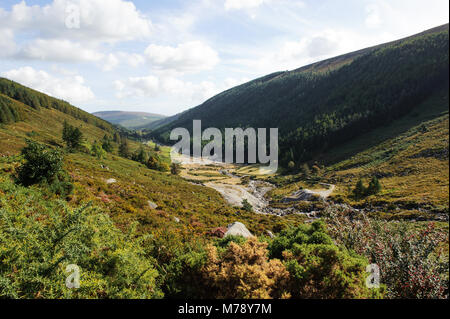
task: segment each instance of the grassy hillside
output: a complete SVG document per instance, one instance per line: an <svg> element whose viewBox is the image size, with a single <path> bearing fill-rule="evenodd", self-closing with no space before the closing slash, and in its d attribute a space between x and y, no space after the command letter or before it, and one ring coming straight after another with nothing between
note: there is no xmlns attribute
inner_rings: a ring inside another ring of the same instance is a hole
<svg viewBox="0 0 450 319"><path fill-rule="evenodd" d="M202 234L212 227L222 226L236 219L246 222L254 232L263 232L266 226L271 228L277 225L276 218L262 216L251 219L250 214L236 215L216 191L193 185L176 176L171 176L169 172L160 172L148 169L145 165L118 155L119 144L113 142L113 152L106 154L101 160L85 151L65 154L65 167L71 176L75 187L74 191L67 199L70 206L77 207L91 200L120 223L142 220L142 225L159 225L155 221L160 219L174 227L186 230L194 228L197 234ZM38 108L30 106L2 95L2 105L12 106L17 114L17 122L8 122L0 124L0 153L3 157L2 168L11 179L21 159L18 155L29 139L57 149L64 149L64 142L62 138L63 121L65 121L82 131L85 140L84 144L90 146L96 141L101 141L105 135L113 136L116 132L115 128L108 123L75 107L2 78L3 91L13 94L5 88L5 83L12 85L13 89L21 93L22 100L26 101L37 96L41 101ZM154 145L148 146L129 139L130 153L142 147L149 152L153 152ZM162 148L158 155L167 164L169 160L167 148ZM62 102L67 107L62 111L51 106ZM148 201L152 201L158 205L157 213L150 208ZM117 182L113 184L106 184L106 180L114 178ZM180 218L183 222L175 223L174 217ZM50 105L44 104L46 100Z"/></svg>
<svg viewBox="0 0 450 319"><path fill-rule="evenodd" d="M280 134L280 159L282 164L286 165L291 161L299 167L302 162L308 161L333 147L353 139L359 135L386 124L408 113L437 90L448 86L449 65L448 54L449 45L448 24L421 34L391 43L360 51L292 71L275 73L228 90L212 98L201 105L185 112L172 122L155 130L153 135L166 143L173 127L184 127L192 129L192 119L201 119L203 127L216 127L222 129L226 127L278 127Z"/></svg>
<svg viewBox="0 0 450 319"><path fill-rule="evenodd" d="M142 112L137 112L115 111L104 111L100 112L95 112L92 114L111 123L120 125L128 129L139 129L147 127L151 124L167 117L162 115L157 114Z"/></svg>
<svg viewBox="0 0 450 319"><path fill-rule="evenodd" d="M287 175L283 177L278 177L284 186L273 191L271 195L279 199L303 187L308 188L318 187L319 182L335 184L336 188L330 200L365 209L375 216L398 219L402 218L413 219L421 218L432 219L438 218L448 219L449 207L449 157L448 153L449 137L449 109L448 88L437 92L416 107L410 114L374 130L321 154L320 162L327 163L316 171L308 174ZM381 193L355 200L352 190L360 179L367 185L373 176L377 177L382 187Z"/></svg>

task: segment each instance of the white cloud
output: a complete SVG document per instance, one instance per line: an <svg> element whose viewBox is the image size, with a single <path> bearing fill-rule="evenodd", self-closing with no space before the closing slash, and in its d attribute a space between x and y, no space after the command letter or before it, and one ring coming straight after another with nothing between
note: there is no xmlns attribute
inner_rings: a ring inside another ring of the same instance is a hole
<svg viewBox="0 0 450 319"><path fill-rule="evenodd" d="M147 38L151 35L152 26L151 21L138 11L133 3L129 1L117 0L54 0L52 3L44 6L29 6L23 1L13 6L11 11L2 13L3 18L0 22L0 26L5 25L17 30L33 32L39 30L40 37L47 38L66 38L77 39L80 41L100 41L113 42ZM67 22L71 13L67 11L68 5L72 5L78 8L80 25L80 28L69 28Z"/></svg>
<svg viewBox="0 0 450 319"><path fill-rule="evenodd" d="M100 61L104 56L104 55L79 43L67 40L53 39L38 39L26 45L25 45L19 54L19 56L31 59L61 62L86 62L84 61L93 62Z"/></svg>
<svg viewBox="0 0 450 319"><path fill-rule="evenodd" d="M158 77L151 75L143 77L132 77L125 80L116 80L113 84L116 91L116 97L120 99L134 97L138 97L157 98L165 95L182 99L187 104L198 104L211 97L223 90L210 81L203 81L196 83L189 81L184 81L172 76L164 76Z"/></svg>
<svg viewBox="0 0 450 319"><path fill-rule="evenodd" d="M269 1L267 0L226 0L224 4L225 9L228 10L236 10L254 8L258 7L264 3Z"/></svg>
<svg viewBox="0 0 450 319"><path fill-rule="evenodd" d="M159 69L163 69L174 70L180 72L194 72L212 69L219 61L218 53L213 49L207 45L199 41L193 41L180 44L176 47L155 45L156 44L149 45L145 51L145 54L152 67Z"/></svg>
<svg viewBox="0 0 450 319"><path fill-rule="evenodd" d="M0 57L6 57L12 55L16 52L17 48L15 43L14 36L12 30L6 29L0 29L0 40L1 38L0 45ZM1 16L0 14L0 18L1 20Z"/></svg>
<svg viewBox="0 0 450 319"><path fill-rule="evenodd" d="M94 95L90 88L85 85L83 77L76 75L59 78L55 77L44 71L40 70L36 70L31 67L21 67L21 68L3 72L1 75L6 78L10 79L44 93L73 103L84 102L93 99Z"/></svg>
<svg viewBox="0 0 450 319"><path fill-rule="evenodd" d="M219 93L230 88L249 81L248 77L238 79L232 78L228 78L218 86L212 81L202 81L198 82L186 81L174 76L156 76L150 75L143 77L132 77L125 80L117 80L112 83L116 92L116 97L121 99L135 97L158 98L162 96L169 96L182 100L185 105L197 105Z"/></svg>
<svg viewBox="0 0 450 319"><path fill-rule="evenodd" d="M382 21L379 8L377 5L371 4L366 7L366 11L367 15L365 21L366 26L370 28L377 28L381 26L383 21Z"/></svg>

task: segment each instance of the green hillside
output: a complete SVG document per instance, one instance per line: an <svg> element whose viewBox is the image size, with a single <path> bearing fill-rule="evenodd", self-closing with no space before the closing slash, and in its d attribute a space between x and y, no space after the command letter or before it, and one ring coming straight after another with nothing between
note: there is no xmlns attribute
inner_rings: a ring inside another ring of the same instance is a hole
<svg viewBox="0 0 450 319"><path fill-rule="evenodd" d="M202 127L216 127L222 129L226 127L278 127L280 135L280 161L285 166L292 160L299 168L301 163L312 160L324 152L371 130L384 125L412 111L417 105L442 88L448 87L449 65L449 47L448 24L412 37L342 56L292 71L275 73L228 90L210 99L201 105L185 112L172 122L155 130L152 135L164 142L169 142L168 137L172 128L179 127L192 128L192 119L202 119Z"/></svg>
<svg viewBox="0 0 450 319"><path fill-rule="evenodd" d="M154 130L149 134L165 142L172 126L192 126L192 119L203 119L202 127L280 127L280 156L285 163L293 162L277 174L262 177L251 173L257 166L233 166L233 175L222 167L204 165L199 168L170 166L169 148L144 140L145 132L125 130L69 104L0 77L0 298L100 298L206 298L264 299L271 298L325 299L410 298L448 298L448 222L449 204L448 25L403 40L363 50L292 71L275 73L226 91L193 109L146 125ZM260 196L268 209L284 209L284 214L257 213L248 201L242 201L242 207L229 203L218 191L205 185L214 178L232 180L235 187L249 187L259 179L273 183L274 188ZM323 188L325 183L334 188L329 197L289 201L284 200L298 190ZM366 267L373 262L381 266L381 286L372 290L366 286ZM67 266L74 264L81 268L80 289L68 289L65 285ZM242 222L255 237L223 236L229 223ZM198 179L184 179L182 169L187 170Z"/></svg>
<svg viewBox="0 0 450 319"><path fill-rule="evenodd" d="M100 112L96 112L92 113L94 115L111 123L120 125L128 129L139 129L147 127L151 124L162 119L166 118L166 116L151 113L141 112L114 111L113 111L104 111Z"/></svg>

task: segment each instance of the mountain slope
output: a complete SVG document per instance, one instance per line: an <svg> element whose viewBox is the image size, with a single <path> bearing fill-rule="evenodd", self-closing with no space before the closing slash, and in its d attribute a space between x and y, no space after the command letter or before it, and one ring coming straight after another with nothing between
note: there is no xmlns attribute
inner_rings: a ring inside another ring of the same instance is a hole
<svg viewBox="0 0 450 319"><path fill-rule="evenodd" d="M21 164L20 150L26 145L26 140L33 140L48 147L62 150L65 154L64 167L71 176L71 181L74 185L74 192L67 198L62 198L72 207L77 207L91 201L105 213L111 216L116 223L124 228L132 222L138 221L141 229L154 230L163 229L167 232L176 232L175 236L183 235L196 236L218 225L226 225L237 220L245 223L253 232L260 233L267 227L271 228L279 224L275 216L255 216L251 213L243 212L238 216L217 192L208 188L192 184L177 176L173 176L169 173L148 169L145 165L118 155L119 143L113 142L113 151L99 158L91 154L90 147L95 141L101 141L105 135L112 136L121 132L109 123L64 102L5 79L0 79L0 87L3 92L21 99L24 103L0 93L0 106L1 114L17 114L0 123L0 182L10 183L14 178L17 169ZM85 147L78 152L72 153L66 152L62 138L63 125L64 121L80 129L83 134ZM130 152L134 152L143 147L146 152L155 154L167 161L165 149L157 153L154 148L132 140L128 140ZM285 223L296 223L302 219L295 216ZM149 205L149 201L157 205L156 210ZM108 184L106 180L115 180L116 182ZM180 218L180 222L175 222L174 217ZM0 199L4 195L0 187Z"/></svg>
<svg viewBox="0 0 450 319"><path fill-rule="evenodd" d="M201 105L185 112L172 122L155 130L152 136L167 143L170 131L176 127L185 127L191 130L193 119L201 119L203 127L216 127L222 129L226 127L278 127L280 134L280 160L285 166L290 160L296 164L313 159L327 150L407 114L437 90L447 87L449 74L448 53L449 45L448 24L405 39L367 49L318 63L292 71L275 73L228 90L212 98Z"/></svg>
<svg viewBox="0 0 450 319"><path fill-rule="evenodd" d="M115 111L103 111L91 113L94 115L107 121L111 123L120 125L128 129L138 129L146 127L150 124L162 119L166 118L166 116L152 113L142 112L137 112Z"/></svg>

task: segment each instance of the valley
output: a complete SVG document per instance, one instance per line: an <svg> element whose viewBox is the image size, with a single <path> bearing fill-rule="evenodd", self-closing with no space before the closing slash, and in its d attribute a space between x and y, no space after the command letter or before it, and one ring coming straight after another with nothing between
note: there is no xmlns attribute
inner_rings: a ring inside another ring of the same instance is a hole
<svg viewBox="0 0 450 319"><path fill-rule="evenodd" d="M101 299L118 298L233 299L252 298L345 299L362 298L448 298L449 260L449 108L448 85L448 24L404 39L344 55L290 71L271 74L222 92L198 106L170 117L147 118L147 114L110 114L118 126L65 102L5 78L0 79L0 298ZM179 126L191 131L194 119L201 119L206 127L253 127L280 128L279 170L272 174L264 174L259 165L229 164L186 157L171 158L169 138L172 128ZM64 285L66 266L76 263L82 270L80 289L70 290ZM366 285L366 266L377 263L381 270L381 286L374 288ZM241 232L228 233L237 224Z"/></svg>

